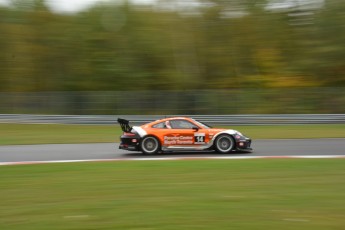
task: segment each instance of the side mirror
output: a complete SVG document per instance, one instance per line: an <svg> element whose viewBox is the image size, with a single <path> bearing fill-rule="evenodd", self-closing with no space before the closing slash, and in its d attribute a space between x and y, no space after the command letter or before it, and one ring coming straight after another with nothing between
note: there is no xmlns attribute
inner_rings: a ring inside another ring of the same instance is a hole
<svg viewBox="0 0 345 230"><path fill-rule="evenodd" d="M199 128L195 126L193 126L192 128L196 133L199 129Z"/></svg>

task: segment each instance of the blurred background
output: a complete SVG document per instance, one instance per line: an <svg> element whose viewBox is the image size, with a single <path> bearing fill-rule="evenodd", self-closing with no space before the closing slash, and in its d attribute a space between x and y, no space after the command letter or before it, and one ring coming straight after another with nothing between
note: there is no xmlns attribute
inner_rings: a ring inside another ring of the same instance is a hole
<svg viewBox="0 0 345 230"><path fill-rule="evenodd" d="M59 114L233 114L316 114L345 113L345 1L341 0L134 0L78 0L0 0L0 113Z"/></svg>

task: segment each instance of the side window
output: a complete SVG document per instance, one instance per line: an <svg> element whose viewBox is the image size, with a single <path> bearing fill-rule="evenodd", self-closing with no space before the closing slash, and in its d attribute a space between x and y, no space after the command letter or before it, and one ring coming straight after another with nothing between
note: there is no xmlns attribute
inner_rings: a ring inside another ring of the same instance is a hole
<svg viewBox="0 0 345 230"><path fill-rule="evenodd" d="M192 123L188 121L182 120L171 120L170 123L173 129L191 129L196 126Z"/></svg>
<svg viewBox="0 0 345 230"><path fill-rule="evenodd" d="M153 125L152 128L157 128L161 129L165 128L164 122L160 122L160 123Z"/></svg>

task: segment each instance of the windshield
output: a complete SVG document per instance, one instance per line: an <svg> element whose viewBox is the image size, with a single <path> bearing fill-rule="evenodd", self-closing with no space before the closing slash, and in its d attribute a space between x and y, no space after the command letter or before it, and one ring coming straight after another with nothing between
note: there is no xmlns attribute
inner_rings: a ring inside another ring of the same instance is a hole
<svg viewBox="0 0 345 230"><path fill-rule="evenodd" d="M205 129L209 129L212 128L212 127L202 122L198 121L194 119L192 120L199 126Z"/></svg>

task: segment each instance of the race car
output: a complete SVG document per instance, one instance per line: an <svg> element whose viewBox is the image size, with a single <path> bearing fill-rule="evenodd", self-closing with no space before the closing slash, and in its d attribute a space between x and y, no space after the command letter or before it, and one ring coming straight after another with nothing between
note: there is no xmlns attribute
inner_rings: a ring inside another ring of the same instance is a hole
<svg viewBox="0 0 345 230"><path fill-rule="evenodd" d="M121 149L133 151L140 151L144 154L154 154L164 152L182 151L211 150L221 153L229 153L235 150L241 151L252 151L251 144L252 140L235 130L229 129L223 129L213 128L203 123L192 118L184 117L172 117L158 120L139 126L135 126L131 127L128 120L118 118L118 122L122 129L123 133L120 139L121 141L119 147Z"/></svg>

